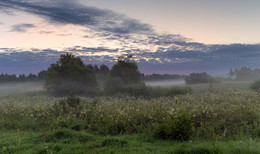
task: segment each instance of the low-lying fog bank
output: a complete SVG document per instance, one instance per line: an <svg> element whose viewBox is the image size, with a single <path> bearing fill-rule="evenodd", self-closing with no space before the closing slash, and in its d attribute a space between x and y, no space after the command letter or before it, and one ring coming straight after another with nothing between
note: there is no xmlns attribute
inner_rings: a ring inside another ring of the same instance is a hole
<svg viewBox="0 0 260 154"><path fill-rule="evenodd" d="M156 86L165 87L169 87L177 85L184 85L185 83L184 79L179 79L177 80L168 80L154 81L145 81L146 85L149 86Z"/></svg>
<svg viewBox="0 0 260 154"><path fill-rule="evenodd" d="M22 83L8 83L8 84L6 83L0 84L0 97L5 97L5 96L21 94L29 92L35 92L44 90L44 86L43 82L26 82Z"/></svg>
<svg viewBox="0 0 260 154"><path fill-rule="evenodd" d="M170 80L152 81L147 81L145 82L147 86L160 87L167 87L178 86L178 85L182 86L186 85L192 88L193 90L198 91L215 91L231 89L248 89L253 81L242 81L232 80L222 81L214 83L209 83L191 84L186 84L184 80L185 79L180 79L176 80Z"/></svg>

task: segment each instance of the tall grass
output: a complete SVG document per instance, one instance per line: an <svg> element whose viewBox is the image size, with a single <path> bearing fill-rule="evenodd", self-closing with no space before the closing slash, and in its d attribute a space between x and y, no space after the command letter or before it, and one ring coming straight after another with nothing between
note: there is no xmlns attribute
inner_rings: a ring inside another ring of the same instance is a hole
<svg viewBox="0 0 260 154"><path fill-rule="evenodd" d="M154 131L161 125L167 125L179 119L177 115L184 110L186 115L190 118L193 131L192 138L199 138L207 139L218 138L240 138L246 136L256 138L260 136L260 94L250 90L227 90L229 91L198 93L151 99L128 97L106 97L90 98L80 97L80 101L77 97L73 98L57 98L46 96L27 96L5 97L0 100L0 129L17 130L48 130L69 129L78 131L81 130L86 130L90 132L106 135L127 134L141 133L149 135L154 134Z"/></svg>

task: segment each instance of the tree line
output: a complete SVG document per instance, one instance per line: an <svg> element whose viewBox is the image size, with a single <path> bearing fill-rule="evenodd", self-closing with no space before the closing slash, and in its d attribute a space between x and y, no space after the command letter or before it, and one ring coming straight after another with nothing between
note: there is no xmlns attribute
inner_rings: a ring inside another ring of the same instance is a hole
<svg viewBox="0 0 260 154"><path fill-rule="evenodd" d="M171 96L177 94L182 94L191 92L191 89L187 87L181 88L177 88L162 89L158 87L147 87L144 81L136 63L135 62L135 58L131 55L123 55L119 57L117 61L110 70L107 66L103 65L99 67L96 65L85 65L81 59L71 54L62 54L59 59L55 64L51 64L47 70L45 76L45 87L48 93L58 96L62 96L72 94L87 96L102 96L106 95L111 96L111 95L122 96L129 95L127 96L148 97L154 97Z"/></svg>
<svg viewBox="0 0 260 154"><path fill-rule="evenodd" d="M252 69L248 67L242 66L244 67L242 67L239 69L234 69L236 70L230 69L230 70L228 74L231 78L233 78L237 80L255 80L260 79L260 69Z"/></svg>
<svg viewBox="0 0 260 154"><path fill-rule="evenodd" d="M25 81L38 81L42 80L47 93L56 96L63 96L72 94L92 97L99 96L124 96L145 97L150 98L168 96L172 96L178 94L183 94L191 92L191 88L187 87L174 87L170 88L150 87L146 86L144 79L157 79L161 78L167 79L179 77L174 75L170 76L166 75L159 75L155 74L151 75L142 75L139 71L135 58L131 55L124 55L120 56L115 64L109 70L109 67L103 64L99 66L98 65L84 64L82 60L78 57L76 57L72 54L66 53L68 54L62 54L59 59L46 70L41 71L36 75L30 74L27 76L23 75L19 75L18 79L13 75L6 75L11 78L11 76L16 79L11 80L16 82Z"/></svg>
<svg viewBox="0 0 260 154"><path fill-rule="evenodd" d="M138 68L131 55L120 56L116 64L110 70L107 66L103 64L99 67L96 65L85 65L81 59L71 54L62 54L59 59L55 64L51 64L47 70L44 78L45 80L45 87L48 92L55 95L66 95L72 93L83 95L89 94L90 95L94 94L95 95L102 91L104 91L109 94L114 94L118 92L123 92L127 89L128 90L137 85L145 86L141 79L141 74L138 69Z"/></svg>
<svg viewBox="0 0 260 154"><path fill-rule="evenodd" d="M172 80L183 79L187 76L183 75L173 74L158 74L155 73L151 74L141 74L142 79L146 81L153 81L168 80Z"/></svg>
<svg viewBox="0 0 260 154"><path fill-rule="evenodd" d="M22 74L18 75L14 74L1 73L0 76L0 83L13 83L20 82L37 81L42 81L44 80L47 73L47 71L45 70L43 70L36 74L30 73L28 75ZM88 63L87 67L95 72L98 80L105 80L106 76L110 70L109 67L103 64L99 65L101 66L89 64Z"/></svg>
<svg viewBox="0 0 260 154"><path fill-rule="evenodd" d="M35 81L43 80L42 72L38 73L37 75L35 74L29 73L31 74L25 75L26 74L21 74L17 76L14 74L3 74L5 73L0 74L0 83L4 83L17 82Z"/></svg>

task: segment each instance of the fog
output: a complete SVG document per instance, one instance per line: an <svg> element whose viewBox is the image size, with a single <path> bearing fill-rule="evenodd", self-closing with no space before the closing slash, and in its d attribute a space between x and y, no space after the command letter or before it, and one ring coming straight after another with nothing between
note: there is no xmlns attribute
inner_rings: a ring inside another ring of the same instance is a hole
<svg viewBox="0 0 260 154"><path fill-rule="evenodd" d="M6 83L0 84L0 97L3 97L13 95L17 95L26 93L31 92L36 92L44 90L43 82L27 82L23 83L8 83L8 84Z"/></svg>
<svg viewBox="0 0 260 154"><path fill-rule="evenodd" d="M168 87L178 85L184 85L185 83L184 79L180 79L176 80L168 80L154 81L147 81L145 82L147 86L153 86Z"/></svg>

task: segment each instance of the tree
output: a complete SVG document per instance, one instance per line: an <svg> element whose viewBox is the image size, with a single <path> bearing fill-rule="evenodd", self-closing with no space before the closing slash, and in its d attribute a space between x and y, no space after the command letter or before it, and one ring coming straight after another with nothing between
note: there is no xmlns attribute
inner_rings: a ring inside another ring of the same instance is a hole
<svg viewBox="0 0 260 154"><path fill-rule="evenodd" d="M18 79L20 82L24 82L26 79L26 78L25 74L20 74L18 78Z"/></svg>
<svg viewBox="0 0 260 154"><path fill-rule="evenodd" d="M131 58L134 56L130 55L125 55L127 56L121 56L118 58L118 62L112 68L110 72L110 76L114 78L120 78L123 82L125 84L131 84L141 82L141 75L138 69L138 67L134 60ZM121 58L124 57L126 58Z"/></svg>
<svg viewBox="0 0 260 154"><path fill-rule="evenodd" d="M255 75L254 75L252 70L249 68L244 66L242 67L238 70L237 70L235 74L236 74L236 79L239 80L250 80L254 79Z"/></svg>
<svg viewBox="0 0 260 154"><path fill-rule="evenodd" d="M251 82L250 89L254 90L259 91L260 87L260 79L257 80L252 83Z"/></svg>
<svg viewBox="0 0 260 154"><path fill-rule="evenodd" d="M132 55L125 55L119 57L117 62L111 69L109 73L107 81L105 83L104 87L105 91L109 92L110 93L114 93L118 92L129 91L131 88L132 90L138 85L139 88L141 83L143 87L144 86L145 86L141 79L141 74L138 69L138 67L134 60Z"/></svg>
<svg viewBox="0 0 260 154"><path fill-rule="evenodd" d="M28 81L33 81L37 80L37 76L34 74L30 73L27 78Z"/></svg>
<svg viewBox="0 0 260 154"><path fill-rule="evenodd" d="M58 95L66 95L70 93L83 94L87 91L89 91L97 88L97 84L96 77L94 71L88 68L82 61L79 57L75 57L74 55L70 54L66 53L68 54L64 54L60 55L60 59L55 63L57 64L51 64L51 65L48 69L45 78L45 86L48 92Z"/></svg>
<svg viewBox="0 0 260 154"><path fill-rule="evenodd" d="M45 70L43 70L39 72L38 75L38 80L44 80L47 74L47 71Z"/></svg>
<svg viewBox="0 0 260 154"><path fill-rule="evenodd" d="M212 77L206 73L204 72L202 73L191 73L190 75L185 78L185 82L188 84L193 84L208 83L215 82L213 77Z"/></svg>
<svg viewBox="0 0 260 154"><path fill-rule="evenodd" d="M107 75L110 70L109 67L105 66L107 65L101 64L100 67L100 73L106 75Z"/></svg>
<svg viewBox="0 0 260 154"><path fill-rule="evenodd" d="M232 69L230 69L229 73L230 77L233 77L234 75L234 73Z"/></svg>

